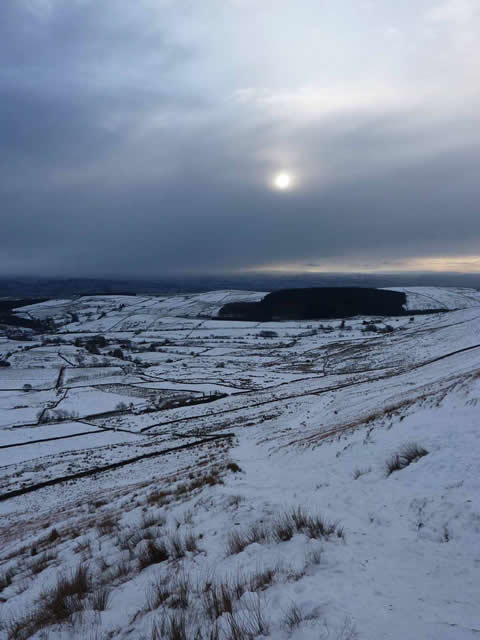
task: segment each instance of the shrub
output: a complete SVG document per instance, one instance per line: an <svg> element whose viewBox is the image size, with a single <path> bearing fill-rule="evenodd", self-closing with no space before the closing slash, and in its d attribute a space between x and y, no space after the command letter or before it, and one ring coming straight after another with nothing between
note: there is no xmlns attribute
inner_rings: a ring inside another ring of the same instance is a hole
<svg viewBox="0 0 480 640"><path fill-rule="evenodd" d="M408 464L415 462L428 454L428 451L421 446L415 443L407 443L402 449L400 454L403 459L407 461Z"/></svg>
<svg viewBox="0 0 480 640"><path fill-rule="evenodd" d="M56 559L57 555L56 551L48 551L43 554L39 556L33 561L32 561L30 565L32 574L36 575L40 573L49 566L52 561Z"/></svg>
<svg viewBox="0 0 480 640"><path fill-rule="evenodd" d="M308 553L305 557L306 566L307 565L318 565L321 563L322 551L318 549Z"/></svg>
<svg viewBox="0 0 480 640"><path fill-rule="evenodd" d="M262 591L269 587L273 582L275 577L278 572L278 568L269 568L254 574L249 578L248 583L248 591L255 592Z"/></svg>
<svg viewBox="0 0 480 640"><path fill-rule="evenodd" d="M151 635L152 640L192 640L187 630L187 622L186 615L182 612L170 612L165 614L160 623L155 623Z"/></svg>
<svg viewBox="0 0 480 640"><path fill-rule="evenodd" d="M96 611L104 611L108 608L108 604L110 599L110 590L103 586L98 586L94 591L91 596L90 601L92 609Z"/></svg>
<svg viewBox="0 0 480 640"><path fill-rule="evenodd" d="M151 611L156 610L166 602L171 595L171 589L169 586L169 581L167 577L159 578L148 587L147 594L147 609Z"/></svg>
<svg viewBox="0 0 480 640"><path fill-rule="evenodd" d="M55 621L67 619L72 613L84 609L80 601L89 591L91 586L91 582L87 567L85 565L79 564L76 569L72 571L70 575L62 575L58 578L56 586L44 595L46 608L50 610Z"/></svg>
<svg viewBox="0 0 480 640"><path fill-rule="evenodd" d="M168 503L171 495L170 492L159 490L155 490L147 496L147 502L150 506L156 504L162 506Z"/></svg>
<svg viewBox="0 0 480 640"><path fill-rule="evenodd" d="M285 614L283 621L283 625L291 632L296 628L302 623L304 619L301 611L299 607L294 603L290 607Z"/></svg>
<svg viewBox="0 0 480 640"><path fill-rule="evenodd" d="M314 620L319 616L319 610L315 609L308 613L303 613L299 607L293 602L290 608L286 612L284 617L282 623L291 633L305 621ZM342 635L336 636L337 640L348 640Z"/></svg>
<svg viewBox="0 0 480 640"><path fill-rule="evenodd" d="M106 515L97 525L97 530L101 536L106 535L110 535L113 531L116 528L117 524L111 515Z"/></svg>
<svg viewBox="0 0 480 640"><path fill-rule="evenodd" d="M356 468L353 472L353 478L356 479L357 479L363 475L368 474L370 471L371 473L371 467L369 467L364 469Z"/></svg>
<svg viewBox="0 0 480 640"><path fill-rule="evenodd" d="M184 540L185 548L188 551L193 553L194 552L198 551L197 540L196 536L191 532L186 535Z"/></svg>
<svg viewBox="0 0 480 640"><path fill-rule="evenodd" d="M0 575L0 592L1 592L5 589L12 584L13 578L15 575L15 568L11 567L5 571L1 574Z"/></svg>
<svg viewBox="0 0 480 640"><path fill-rule="evenodd" d="M227 581L222 581L222 582L207 584L203 592L203 604L205 612L208 618L213 622L224 614L233 612L233 604L235 600L235 591L232 585Z"/></svg>
<svg viewBox="0 0 480 640"><path fill-rule="evenodd" d="M170 535L168 542L169 549L171 554L173 558L178 559L185 557L186 550L186 546L185 541L179 533L175 532ZM192 544L192 540L189 539L190 547Z"/></svg>
<svg viewBox="0 0 480 640"><path fill-rule="evenodd" d="M172 594L169 599L168 603L171 608L185 610L189 608L191 585L190 580L187 574L183 573L176 580L172 585Z"/></svg>
<svg viewBox="0 0 480 640"><path fill-rule="evenodd" d="M227 539L227 551L228 555L233 555L241 552L248 546L253 543L259 543L266 542L268 538L267 532L263 525L253 524L248 531L235 531L231 532Z"/></svg>
<svg viewBox="0 0 480 640"><path fill-rule="evenodd" d="M244 601L244 609L237 615L230 614L226 617L229 625L230 640L250 640L260 635L266 636L269 632L269 628L266 622L263 614L262 603L258 594L251 594L251 597Z"/></svg>
<svg viewBox="0 0 480 640"><path fill-rule="evenodd" d="M140 525L143 529L147 529L154 526L162 526L166 524L166 520L165 516L152 513L144 513L142 516L141 525Z"/></svg>
<svg viewBox="0 0 480 640"><path fill-rule="evenodd" d="M412 463L417 461L421 458L428 454L428 451L421 446L415 443L406 443L398 453L393 455L386 461L385 465L386 475L389 476L395 471L402 470Z"/></svg>
<svg viewBox="0 0 480 640"><path fill-rule="evenodd" d="M254 524L248 530L231 532L227 539L227 555L233 555L242 552L247 546L253 543L278 542L284 542L290 540L296 532L303 533L311 538L319 539L333 537L344 538L344 529L337 523L332 523L325 520L320 515L310 516L302 507L298 507L289 512L277 517L269 527L262 524Z"/></svg>
<svg viewBox="0 0 480 640"><path fill-rule="evenodd" d="M308 515L300 506L291 511L291 517L296 526L297 531L305 533L309 538L328 538L336 534L338 538L343 538L344 536L343 528L338 525L338 523L332 523L328 522L318 515L314 516Z"/></svg>
<svg viewBox="0 0 480 640"><path fill-rule="evenodd" d="M79 540L73 549L74 553L90 552L91 550L91 543L89 539L81 541L80 542Z"/></svg>
<svg viewBox="0 0 480 640"><path fill-rule="evenodd" d="M272 533L273 537L276 542L282 542L290 540L293 536L296 531L296 526L294 521L292 517L288 514L284 514L278 517L274 522L272 526Z"/></svg>
<svg viewBox="0 0 480 640"><path fill-rule="evenodd" d="M166 545L162 542L157 542L152 540L148 540L141 549L138 558L140 570L142 570L151 565L160 563L168 560L169 554Z"/></svg>
<svg viewBox="0 0 480 640"><path fill-rule="evenodd" d="M131 569L130 563L126 560L122 560L111 567L104 579L109 583L118 579L127 577L130 573Z"/></svg>
<svg viewBox="0 0 480 640"><path fill-rule="evenodd" d="M63 574L58 577L56 585L50 589L41 593L37 608L31 610L23 617L11 621L7 626L8 637L14 639L25 640L43 628L68 621L74 613L83 611L86 607L86 596L91 587L91 583L87 568L81 564L69 575Z"/></svg>
<svg viewBox="0 0 480 640"><path fill-rule="evenodd" d="M403 463L399 454L394 454L385 462L386 474L387 476L391 475L393 472L401 470L406 466Z"/></svg>

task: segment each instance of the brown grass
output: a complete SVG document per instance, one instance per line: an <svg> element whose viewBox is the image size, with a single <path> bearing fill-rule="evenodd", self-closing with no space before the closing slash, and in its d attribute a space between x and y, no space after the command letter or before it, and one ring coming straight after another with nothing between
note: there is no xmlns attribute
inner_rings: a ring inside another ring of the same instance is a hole
<svg viewBox="0 0 480 640"><path fill-rule="evenodd" d="M241 531L233 530L227 538L227 555L233 555L241 552L249 545L255 542L259 543L274 542L285 542L291 539L295 533L301 533L315 539L327 539L331 537L344 538L344 529L337 523L329 522L318 515L311 516L301 506L279 516L271 524L254 524L249 529Z"/></svg>
<svg viewBox="0 0 480 640"><path fill-rule="evenodd" d="M151 565L167 561L169 558L169 553L166 545L162 542L152 540L148 540L141 548L138 555L138 562L140 570L142 570Z"/></svg>
<svg viewBox="0 0 480 640"><path fill-rule="evenodd" d="M412 463L417 461L428 454L428 451L421 446L415 443L408 443L403 446L399 452L393 455L385 462L385 469L386 475L389 476L394 472L404 469Z"/></svg>
<svg viewBox="0 0 480 640"><path fill-rule="evenodd" d="M7 634L9 639L25 640L46 627L56 624L64 623L71 619L72 615L87 608L87 602L86 597L91 588L91 580L86 565L79 564L70 574L63 574L59 575L55 586L41 593L37 607L28 611L26 615L11 621L7 625Z"/></svg>

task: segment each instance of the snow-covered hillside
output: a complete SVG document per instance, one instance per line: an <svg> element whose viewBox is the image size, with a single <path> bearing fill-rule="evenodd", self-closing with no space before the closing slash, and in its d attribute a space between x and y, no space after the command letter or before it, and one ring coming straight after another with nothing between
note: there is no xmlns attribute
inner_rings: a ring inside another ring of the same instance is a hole
<svg viewBox="0 0 480 640"><path fill-rule="evenodd" d="M389 287L389 290L404 292L407 296L407 302L405 306L406 310L434 310L445 309L450 310L477 307L480 305L480 291L471 288L413 287Z"/></svg>
<svg viewBox="0 0 480 640"><path fill-rule="evenodd" d="M42 320L52 318L63 326L62 331L127 331L163 328L170 318L177 318L176 322L178 327L178 318L216 318L224 305L234 302L257 302L265 296L266 292L223 290L203 293L164 297L154 296L86 296L74 299L50 300L42 303L20 307L17 311L17 316ZM452 310L476 307L480 305L480 290L465 288L419 287L392 287L388 289L403 292L407 295L406 311Z"/></svg>
<svg viewBox="0 0 480 640"><path fill-rule="evenodd" d="M455 311L413 317L270 323L229 322L209 319L227 300L257 300L265 294L227 291L165 298L113 296L52 301L19 310L35 317L55 317L57 332L26 341L0 336L0 357L11 365L0 370L0 638L223 640L270 638L276 640L460 640L478 638L480 631L480 462L479 433L480 383L480 299L474 290L407 289L408 309L451 308Z"/></svg>

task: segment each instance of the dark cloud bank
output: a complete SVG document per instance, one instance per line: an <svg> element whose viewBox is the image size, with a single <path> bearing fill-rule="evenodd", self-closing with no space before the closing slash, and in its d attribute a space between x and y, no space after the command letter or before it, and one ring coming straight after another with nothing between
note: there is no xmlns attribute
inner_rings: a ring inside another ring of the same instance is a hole
<svg viewBox="0 0 480 640"><path fill-rule="evenodd" d="M204 17L207 25L182 2L174 4L140 2L128 10L122 2L57 2L3 3L0 9L0 38L3 64L0 73L0 195L1 199L0 274L7 275L158 277L187 273L226 272L263 265L329 263L334 271L351 264L388 271L395 262L425 256L476 256L480 242L479 187L480 146L474 96L462 112L436 92L431 101L373 102L365 107L354 102L318 115L304 114L302 98L278 109L276 99L237 98L251 71L252 85L269 86L268 64L256 69L245 37L245 66L239 63L241 51L231 51L231 74L227 33L223 61L209 48L208 29L214 29L214 3ZM286 158L298 179L294 189L282 194L270 188L270 175L284 166ZM215 26L236 16L228 12ZM417 88L413 78L406 87Z"/></svg>

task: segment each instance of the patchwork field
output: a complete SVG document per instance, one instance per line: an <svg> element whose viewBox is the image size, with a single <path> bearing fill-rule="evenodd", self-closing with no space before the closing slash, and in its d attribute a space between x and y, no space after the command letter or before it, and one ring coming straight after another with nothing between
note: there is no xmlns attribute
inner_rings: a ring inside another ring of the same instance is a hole
<svg viewBox="0 0 480 640"><path fill-rule="evenodd" d="M232 291L176 296L92 296L49 301L17 309L18 317L53 321L55 327L44 333L0 326L0 455L0 638L102 638L224 640L255 638L322 640L454 640L480 637L480 291L442 288L407 288L406 311L427 311L424 315L258 323L217 320L221 307L228 302L259 301L265 293Z"/></svg>

